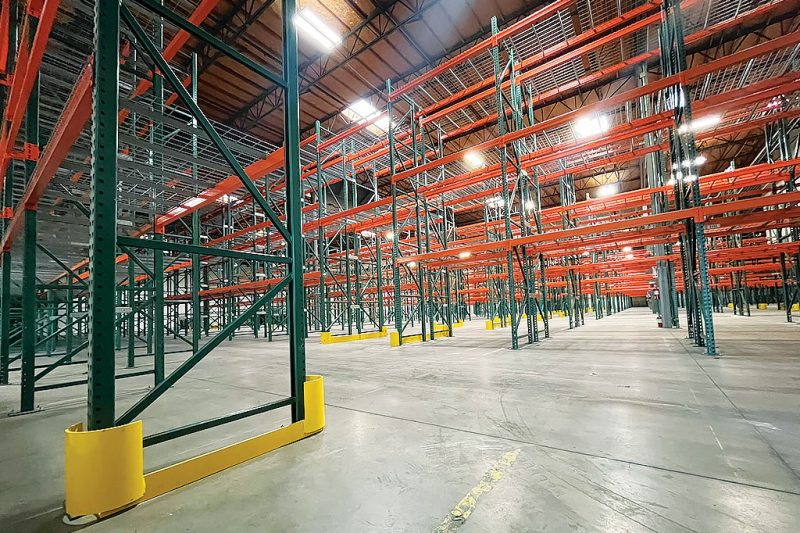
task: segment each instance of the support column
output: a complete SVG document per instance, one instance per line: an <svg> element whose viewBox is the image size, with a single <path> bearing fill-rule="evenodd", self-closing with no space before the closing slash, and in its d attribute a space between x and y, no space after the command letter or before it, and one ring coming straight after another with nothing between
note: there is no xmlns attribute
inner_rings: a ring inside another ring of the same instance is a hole
<svg viewBox="0 0 800 533"><path fill-rule="evenodd" d="M89 324L88 401L87 424L88 430L106 429L114 426L115 408L115 362L114 343L115 311L114 307L115 289L116 211L118 134L117 130L119 71L119 4L115 2L95 2L93 114L92 119L92 169L90 208L89 265Z"/></svg>
<svg viewBox="0 0 800 533"><path fill-rule="evenodd" d="M300 152L298 67L297 36L293 20L296 9L296 0L283 0L282 5L284 76L287 83L284 101L285 172L286 176L287 206L286 216L291 242L287 243L291 261L287 267L291 280L287 290L288 322L290 353L291 393L295 400L292 406L292 418L295 422L305 419L304 386L306 374L304 322L304 289L303 285L304 259L304 242L302 232L302 194L300 176Z"/></svg>

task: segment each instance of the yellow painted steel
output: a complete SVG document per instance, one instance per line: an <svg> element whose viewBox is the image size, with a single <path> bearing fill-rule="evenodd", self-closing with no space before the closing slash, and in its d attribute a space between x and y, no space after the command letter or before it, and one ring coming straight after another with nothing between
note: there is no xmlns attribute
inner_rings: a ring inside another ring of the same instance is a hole
<svg viewBox="0 0 800 533"><path fill-rule="evenodd" d="M118 509L131 504L141 498L145 493L145 482L143 476L143 431L141 420L124 425L96 431L84 431L82 422L65 429L65 508L68 515L73 516L91 515Z"/></svg>
<svg viewBox="0 0 800 533"><path fill-rule="evenodd" d="M727 306L728 308L733 309L734 306L733 303L728 303Z"/></svg>
<svg viewBox="0 0 800 533"><path fill-rule="evenodd" d="M304 385L304 396L305 410L304 429L306 436L320 431L324 428L325 424L324 391L324 384L322 376L316 375L307 375Z"/></svg>
<svg viewBox="0 0 800 533"><path fill-rule="evenodd" d="M142 499L138 503L151 499L209 476L299 440L307 436L304 430L304 420L268 433L263 434L155 471L144 476L146 484L146 491Z"/></svg>
<svg viewBox="0 0 800 533"><path fill-rule="evenodd" d="M384 327L381 331L364 333L349 335L334 335L330 332L321 332L320 337L320 344L331 344L348 342L379 338L388 337L388 328L384 326Z"/></svg>
<svg viewBox="0 0 800 533"><path fill-rule="evenodd" d="M143 432L141 420L106 430L83 432L81 423L67 429L65 461L66 477L66 511L69 516L93 515L104 518L120 511L184 486L319 432L325 426L324 397L324 384L322 376L308 375L304 384L305 419L287 426L201 455L147 474L143 473Z"/></svg>
<svg viewBox="0 0 800 533"><path fill-rule="evenodd" d="M494 328L494 322L491 320L486 320L485 323L485 329L488 330L493 330Z"/></svg>
<svg viewBox="0 0 800 533"><path fill-rule="evenodd" d="M768 306L766 303L760 303L758 304L757 305L757 309L762 310L766 310Z"/></svg>
<svg viewBox="0 0 800 533"><path fill-rule="evenodd" d="M464 323L463 321L452 322L452 326L454 329L458 328L463 327ZM437 322L434 322L434 325L437 329L441 327L447 328L446 324L442 324Z"/></svg>
<svg viewBox="0 0 800 533"><path fill-rule="evenodd" d="M793 304L792 308L790 308L794 311L800 311L800 304Z"/></svg>
<svg viewBox="0 0 800 533"><path fill-rule="evenodd" d="M449 329L447 326L439 325L435 325L433 337L435 339L445 338L449 337ZM409 344L422 342L422 337L422 334L403 336L403 344ZM392 347L399 347L400 343L399 332L394 331L389 334L391 348Z"/></svg>

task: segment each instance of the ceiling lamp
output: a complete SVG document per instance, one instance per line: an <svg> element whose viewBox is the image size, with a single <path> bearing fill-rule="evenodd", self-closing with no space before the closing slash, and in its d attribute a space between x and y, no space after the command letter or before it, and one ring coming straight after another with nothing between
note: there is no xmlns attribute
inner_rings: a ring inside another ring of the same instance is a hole
<svg viewBox="0 0 800 533"><path fill-rule="evenodd" d="M364 99L359 99L351 104L342 111L342 115L351 122L356 123L372 122L366 127L369 131L378 136L385 134L388 130L390 124L388 115L382 113L369 102Z"/></svg>
<svg viewBox="0 0 800 533"><path fill-rule="evenodd" d="M696 132L706 130L715 126L721 121L721 115L708 115L692 120L691 122L682 124L678 129L679 133Z"/></svg>
<svg viewBox="0 0 800 533"><path fill-rule="evenodd" d="M486 202L488 207L502 207L506 204L505 203L504 199L500 196L496 196L489 198Z"/></svg>
<svg viewBox="0 0 800 533"><path fill-rule="evenodd" d="M575 135L579 138L585 138L599 135L608 131L610 125L608 117L604 115L594 115L596 116L585 117L577 120L574 124Z"/></svg>
<svg viewBox="0 0 800 533"><path fill-rule="evenodd" d="M342 39L340 35L317 16L310 9L306 8L296 13L293 19L295 26L314 42L321 50L327 53L335 49L338 45L342 43Z"/></svg>
<svg viewBox="0 0 800 533"><path fill-rule="evenodd" d="M464 159L467 164L470 168L476 169L481 168L485 166L486 162L482 155L475 151L469 151L464 154Z"/></svg>
<svg viewBox="0 0 800 533"><path fill-rule="evenodd" d="M458 257L461 259L466 259L472 256L471 252L467 251L463 251L458 254Z"/></svg>
<svg viewBox="0 0 800 533"><path fill-rule="evenodd" d="M698 155L694 160L694 165L699 167L700 166L701 166L707 162L707 158L703 155ZM689 168L693 165L692 164L691 160L686 160L681 164L685 168Z"/></svg>
<svg viewBox="0 0 800 533"><path fill-rule="evenodd" d="M598 196L603 197L610 196L615 194L619 191L618 183L609 183L601 186L598 190Z"/></svg>

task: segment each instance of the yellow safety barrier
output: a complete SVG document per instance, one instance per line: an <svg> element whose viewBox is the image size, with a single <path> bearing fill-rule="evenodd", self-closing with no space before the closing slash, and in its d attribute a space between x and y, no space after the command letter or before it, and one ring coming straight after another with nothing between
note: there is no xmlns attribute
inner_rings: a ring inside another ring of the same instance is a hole
<svg viewBox="0 0 800 533"><path fill-rule="evenodd" d="M734 307L733 303L728 303L727 306L728 308L733 309Z"/></svg>
<svg viewBox="0 0 800 533"><path fill-rule="evenodd" d="M793 310L791 311L800 311L800 304L793 304L791 309Z"/></svg>
<svg viewBox="0 0 800 533"><path fill-rule="evenodd" d="M334 335L330 332L321 332L320 339L321 344L329 344L340 343L364 340L378 338L382 338L388 336L388 329L385 325L381 331L347 335Z"/></svg>
<svg viewBox="0 0 800 533"><path fill-rule="evenodd" d="M218 449L147 474L143 473L143 423L139 421L105 430L84 431L82 423L67 428L65 439L65 460L66 486L65 509L69 517L92 515L103 518L143 502L322 431L325 425L323 377L309 374L304 385L305 419L288 426Z"/></svg>
<svg viewBox="0 0 800 533"><path fill-rule="evenodd" d="M435 339L445 338L449 337L449 328L446 326L435 326L433 337ZM422 342L422 334L418 334L414 335L403 336L403 345L408 344ZM400 339L398 331L394 331L389 334L390 340L390 347L400 347Z"/></svg>
<svg viewBox="0 0 800 533"><path fill-rule="evenodd" d="M452 323L452 326L455 330L455 328L459 328L464 326L464 322L462 321L457 321ZM434 326L437 327L446 327L446 324L441 324L437 322L434 322Z"/></svg>
<svg viewBox="0 0 800 533"><path fill-rule="evenodd" d="M766 310L768 306L766 303L758 303L757 305L757 309L760 310Z"/></svg>
<svg viewBox="0 0 800 533"><path fill-rule="evenodd" d="M65 435L65 465L66 513L72 516L90 515L125 507L140 499L145 493L145 482L143 474L143 430L141 421L136 421L128 424L96 431L84 431L83 423L75 424L67 429Z"/></svg>

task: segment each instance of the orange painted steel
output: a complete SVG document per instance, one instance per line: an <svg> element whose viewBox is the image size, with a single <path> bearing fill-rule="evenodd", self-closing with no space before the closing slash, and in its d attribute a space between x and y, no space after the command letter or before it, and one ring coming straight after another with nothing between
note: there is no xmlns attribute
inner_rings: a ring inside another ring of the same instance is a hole
<svg viewBox="0 0 800 533"><path fill-rule="evenodd" d="M38 75L47 44L60 4L60 0L45 0L44 4L31 2L28 7L28 16L25 20L19 41L19 47L12 81L5 109L0 137L0 176L2 180L0 187L1 194L5 184L6 172L22 122L30 95ZM30 29L30 21L33 16L39 19L32 42L28 48L28 37ZM4 35L0 39L6 40L8 36Z"/></svg>
<svg viewBox="0 0 800 533"><path fill-rule="evenodd" d="M10 250L13 242L24 224L24 209L34 209L69 152L92 114L91 95L93 70L90 62L83 68L51 135L50 139L40 156L30 180L16 209L2 240L1 250Z"/></svg>
<svg viewBox="0 0 800 533"><path fill-rule="evenodd" d="M502 41L526 30L535 24L554 15L560 10L570 7L577 0L556 0L556 1L538 10L494 35L490 38L475 45L454 57L446 61L422 75L394 90L390 96L391 101L395 101L403 95L429 80L433 79L456 65L480 54L485 53Z"/></svg>

